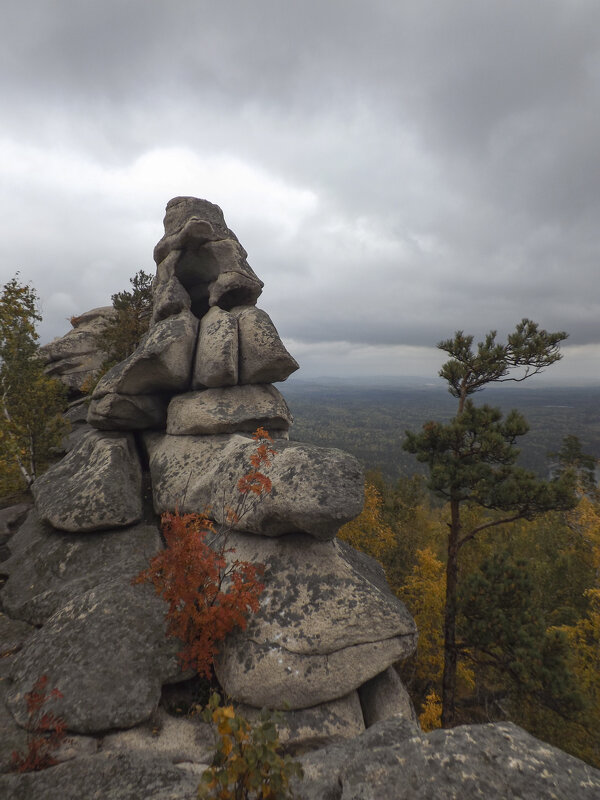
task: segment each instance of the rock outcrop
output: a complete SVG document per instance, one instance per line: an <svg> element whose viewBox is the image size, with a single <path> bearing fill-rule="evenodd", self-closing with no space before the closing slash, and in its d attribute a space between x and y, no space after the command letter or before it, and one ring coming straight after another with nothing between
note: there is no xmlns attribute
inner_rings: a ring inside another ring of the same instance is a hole
<svg viewBox="0 0 600 800"><path fill-rule="evenodd" d="M236 504L238 479L248 472L255 446L250 434L260 425L271 433L276 453L268 473L274 489L236 520L228 542L239 559L265 564L263 604L246 631L233 634L223 646L215 669L226 692L249 713L264 706L284 710L289 747L352 736L386 712L361 688L414 651L416 627L402 604L389 592L380 567L335 539L339 527L361 512L364 480L357 460L341 451L288 441L292 414L273 383L285 380L298 366L283 344L268 314L255 306L263 285L247 262L247 254L228 227L218 206L193 198L176 198L167 205L164 236L155 248L154 310L151 326L134 353L107 372L95 386L85 423L80 405L67 412L78 432L65 444L67 455L34 483L35 508L13 538L5 568L4 607L13 619L38 626L15 657L6 701L17 723L25 724L23 699L43 662L51 684L65 689L60 711L70 731L82 735L139 725L156 712L163 685L182 679L175 655L180 645L165 638L164 602L131 581L161 545L152 512L179 511L209 512L218 526L227 524L228 506ZM397 697L388 703L395 713L412 712L397 678ZM59 340L50 349L55 356L69 348Z"/></svg>
<svg viewBox="0 0 600 800"><path fill-rule="evenodd" d="M451 732L423 737L395 666L416 648L416 626L402 603L390 592L379 564L335 538L340 526L361 512L364 478L357 460L341 451L289 441L290 411L274 383L284 381L298 366L284 346L269 316L255 306L264 286L247 262L247 254L215 205L195 198L176 198L167 205L164 236L155 248L156 271L152 324L137 350L98 381L86 417L80 403L67 412L74 428L63 444L68 455L34 483L35 509L19 507L0 514L0 573L5 579L1 601L0 721L8 732L0 749L0 764L7 769L11 747L22 747L27 716L24 696L43 672L64 697L51 697L47 709L65 719L71 743L60 750L59 765L41 774L0 777L0 792L12 797L193 798L200 774L212 756L211 731L203 722L172 716L167 699L188 683L177 656L182 644L166 636L165 604L149 586L131 583L163 545L156 515L166 511L210 513L219 531L227 527L229 557L265 565L260 610L223 642L214 669L223 689L251 720L263 706L282 711L281 738L292 752L330 745L305 759L308 778L298 790L298 797L396 797L392 784L431 787L431 797L451 797L415 773L423 765L446 791L442 770L445 754L462 766L455 784L473 785L471 773L486 781L485 752L499 741L507 755L501 765L487 768L495 780L520 747L528 747L532 758L546 758L518 729L494 727L476 734ZM273 489L232 521L227 509L238 497L238 480L248 471L255 446L250 433L260 425L272 434L274 454L268 473ZM62 353L88 353L89 330L107 316L95 311L81 317L74 330L45 349L52 365L61 363ZM572 780L598 780L571 759ZM533 784L526 757L523 797ZM55 370L75 387L71 372Z"/></svg>
<svg viewBox="0 0 600 800"><path fill-rule="evenodd" d="M539 741L514 724L506 723L466 726L424 734L416 733L404 719L397 717L374 725L352 741L335 744L303 756L304 779L294 785L295 797L300 800L381 800L388 797L397 800L520 800L556 800L562 798L593 800L600 795L600 771L556 748Z"/></svg>
<svg viewBox="0 0 600 800"><path fill-rule="evenodd" d="M63 336L40 348L40 354L46 362L46 374L58 378L72 391L79 392L87 381L92 378L101 366L107 355L98 348L97 337L116 312L111 305L94 309L71 319L73 329Z"/></svg>

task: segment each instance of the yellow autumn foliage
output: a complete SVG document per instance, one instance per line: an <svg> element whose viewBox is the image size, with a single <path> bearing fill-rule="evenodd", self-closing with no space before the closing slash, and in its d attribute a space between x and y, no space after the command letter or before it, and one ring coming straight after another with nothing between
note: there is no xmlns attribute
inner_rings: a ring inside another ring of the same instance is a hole
<svg viewBox="0 0 600 800"><path fill-rule="evenodd" d="M419 683L431 686L441 686L444 657L444 643L443 628L446 586L445 566L436 555L430 546L416 551L416 562L402 589L398 593L401 599L405 602L415 621L419 635L416 654L414 658L413 679ZM460 686L472 688L475 684L473 671L459 660L457 675Z"/></svg>
<svg viewBox="0 0 600 800"><path fill-rule="evenodd" d="M395 546L395 536L393 530L387 525L383 519L381 494L373 484L366 482L365 487L365 498L363 510L358 517L343 526L338 533L338 537L357 549L373 557L384 565Z"/></svg>
<svg viewBox="0 0 600 800"><path fill-rule="evenodd" d="M598 720L600 720L600 589L593 588L584 592L590 603L588 613L571 626L562 626L558 629L566 633L571 647L571 668L576 675L578 684L586 699L586 720L581 724L568 724L562 729L563 742L562 746L579 757L596 766L600 766L600 735L598 731Z"/></svg>
<svg viewBox="0 0 600 800"><path fill-rule="evenodd" d="M428 693L419 718L419 722L423 731L428 732L441 727L442 702L439 696L432 688Z"/></svg>
<svg viewBox="0 0 600 800"><path fill-rule="evenodd" d="M597 572L600 572L600 504L583 493L575 509L567 514L567 524L578 533L585 545L589 550L593 565Z"/></svg>

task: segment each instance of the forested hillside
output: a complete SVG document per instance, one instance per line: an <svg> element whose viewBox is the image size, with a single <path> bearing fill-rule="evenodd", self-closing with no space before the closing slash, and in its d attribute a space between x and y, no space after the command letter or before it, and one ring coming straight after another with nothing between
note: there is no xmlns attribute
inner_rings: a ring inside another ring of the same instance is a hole
<svg viewBox="0 0 600 800"><path fill-rule="evenodd" d="M596 492L581 496L576 509L566 512L549 512L532 521L523 520L496 528L476 539L462 555L457 627L460 649L457 689L457 724L511 719L533 734L593 764L600 765L600 589L597 578L600 567L600 496ZM403 665L403 675L425 731L440 726L444 643L443 631L446 582L446 544L449 508L431 504L423 479L402 477L393 486L372 473L367 480L365 509L358 519L346 525L339 535L353 545L376 558L385 566L387 578L394 592L405 601L420 630L417 655ZM471 525L493 520L494 513L472 508L466 522Z"/></svg>
<svg viewBox="0 0 600 800"><path fill-rule="evenodd" d="M422 469L416 460L402 449L405 429L418 430L428 420L447 421L455 412L455 403L441 382L428 385L425 380L419 385L413 382L404 386L354 384L350 382L315 382L291 379L281 388L295 419L290 438L343 449L355 454L368 469L379 469L390 482L402 475L410 475ZM518 444L523 448L519 463L542 476L547 475L549 467L548 453L558 451L565 435L576 435L585 451L600 458L600 386L557 388L537 385L533 388L516 386L487 388L479 400L501 408L505 413L516 407L530 424L530 431Z"/></svg>
<svg viewBox="0 0 600 800"><path fill-rule="evenodd" d="M460 724L511 719L538 736L596 765L600 764L600 740L597 723L600 715L600 495L590 479L590 466L600 453L599 388L550 388L524 389L513 386L505 389L487 388L480 402L500 406L505 413L517 407L531 424L530 433L519 438L523 465L546 477L551 465L574 468L578 487L576 507L533 514L506 524L497 524L506 514L466 502L461 536L470 530L484 531L462 552L456 619L458 656L456 722ZM425 729L439 727L442 721L442 676L444 664L444 616L450 507L428 491L426 470L402 447L406 428L418 432L427 420L444 421L451 419L457 402L439 386L371 387L293 382L285 391L296 420L294 436L350 450L361 459L367 470L365 509L359 518L344 527L339 536L382 562L393 591L406 602L418 625L419 643L416 656L403 667L403 675ZM547 456L561 450L561 458Z"/></svg>

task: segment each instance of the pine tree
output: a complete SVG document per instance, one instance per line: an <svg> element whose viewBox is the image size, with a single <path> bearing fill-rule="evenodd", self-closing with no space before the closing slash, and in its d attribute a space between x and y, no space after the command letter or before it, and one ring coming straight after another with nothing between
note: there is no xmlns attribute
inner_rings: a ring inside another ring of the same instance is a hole
<svg viewBox="0 0 600 800"><path fill-rule="evenodd" d="M459 574L459 554L464 545L483 532L517 519L530 519L551 509L569 509L575 505L574 483L571 472L565 472L558 479L548 482L538 480L535 475L515 464L519 451L514 443L529 430L522 414L513 410L504 419L500 410L486 405L477 407L469 397L492 383L526 380L560 359L559 345L566 337L565 332L549 333L525 318L503 344L496 342L496 332L492 331L473 349L473 337L457 331L454 338L440 342L437 346L451 356L438 373L447 381L450 394L458 400L457 414L449 423L427 422L420 433L406 432L404 448L429 467L429 489L449 503L444 624L444 668L442 686L442 723L446 728L455 724L456 684L458 653L456 638L457 599ZM471 526L464 524L464 507L479 506L495 513Z"/></svg>
<svg viewBox="0 0 600 800"><path fill-rule="evenodd" d="M582 707L582 700L568 663L569 649L566 634L556 629L548 629L542 612L536 603L533 581L525 561L511 558L508 552L502 551L493 554L481 564L478 571L467 576L460 587L458 600L459 616L458 632L462 640L461 647L468 647L470 660L494 676L494 684L508 686L514 702L524 698L529 702L540 703L566 718L573 718Z"/></svg>
<svg viewBox="0 0 600 800"><path fill-rule="evenodd" d="M108 323L98 338L99 347L108 354L110 365L121 362L135 351L149 326L152 310L152 276L140 269L130 280L132 291L125 290L112 295L111 300L116 313L114 320Z"/></svg>
<svg viewBox="0 0 600 800"><path fill-rule="evenodd" d="M567 470L575 471L580 489L587 494L592 495L597 491L596 468L598 461L594 456L584 453L581 443L578 437L574 435L566 435L558 452L549 453L549 458L556 458L556 471L558 476Z"/></svg>
<svg viewBox="0 0 600 800"><path fill-rule="evenodd" d="M66 391L60 382L45 375L43 362L39 357L38 336L35 325L41 318L37 306L38 299L35 290L30 285L19 283L18 274L4 285L0 300L0 497L28 487L50 462L66 426L59 413L64 409Z"/></svg>

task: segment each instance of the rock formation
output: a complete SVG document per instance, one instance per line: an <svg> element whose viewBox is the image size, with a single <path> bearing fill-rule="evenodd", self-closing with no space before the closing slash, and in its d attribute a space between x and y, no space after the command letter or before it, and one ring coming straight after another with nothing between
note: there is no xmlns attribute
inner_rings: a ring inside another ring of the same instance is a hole
<svg viewBox="0 0 600 800"><path fill-rule="evenodd" d="M79 392L86 381L94 376L106 358L106 354L99 350L96 337L116 313L111 306L93 309L70 320L74 328L64 336L40 348L40 353L46 364L46 372L49 376L59 378L71 391Z"/></svg>
<svg viewBox="0 0 600 800"><path fill-rule="evenodd" d="M244 631L237 630L222 644L214 669L224 690L250 719L264 706L282 711L281 738L291 750L338 747L306 761L309 777L299 797L389 797L388 785L371 795L365 781L401 780L402 763L426 765L429 739L420 734L413 708L394 666L413 652L417 635L412 617L390 591L378 563L335 538L338 529L362 510L363 475L357 460L343 452L289 441L291 413L274 383L283 381L299 366L286 350L269 316L255 305L264 286L247 263L247 255L216 205L193 198L176 198L167 204L165 234L155 248L156 271L152 325L136 351L102 377L93 394L85 421L79 405L67 412L74 428L64 445L68 455L33 484L35 505L26 516L22 506L0 515L0 545L9 550L0 570L6 581L2 593L0 683L7 705L0 704L0 720L7 732L0 759L6 769L11 748L22 746L26 721L24 697L43 672L65 697L51 700L48 709L65 719L71 742L59 757L70 761L38 775L0 777L0 789L15 797L55 797L158 798L194 797L199 773L211 758L211 731L196 718L179 720L169 713L169 699L187 684L177 656L181 644L166 637L165 604L149 587L130 583L162 546L156 515L166 511L202 511L208 507L216 525L225 523L226 505L236 502L237 480L247 471L254 444L249 434L260 425L271 432L276 452L269 473L274 489L236 523L228 538L237 558L266 565L260 607ZM439 746L476 775L484 759L469 735L445 740L438 734ZM56 364L67 338L86 340L80 324L46 350ZM56 372L74 387L73 373L63 368ZM369 761L369 747L377 748L377 759ZM590 787L597 777L586 772ZM387 751L379 752L385 734ZM93 773L93 793L87 782Z"/></svg>
<svg viewBox="0 0 600 800"><path fill-rule="evenodd" d="M380 566L335 539L338 528L362 510L363 475L357 460L343 452L288 441L291 413L274 383L282 381L299 366L285 348L269 316L255 306L263 285L246 261L246 254L216 205L192 198L176 198L167 205L164 236L154 250L157 264L152 325L136 351L102 377L94 391L84 425L78 407L68 412L79 429L67 446L69 453L33 484L35 507L11 540L2 604L11 618L39 626L15 657L7 703L17 722L24 723L23 695L34 684L42 662L51 685L65 688L60 711L70 731L88 735L139 724L156 711L163 685L182 678L175 657L177 644L164 639L164 604L146 587L132 587L129 583L161 545L155 521L144 500L144 490L151 492L154 513L210 509L216 523L225 523L226 505L235 503L238 479L247 471L254 446L250 433L260 425L272 434L277 452L269 472L274 490L237 522L230 541L240 559L266 564L261 608L245 632L237 631L220 650L216 671L224 690L249 713L264 706L286 710L288 739L325 741L356 734L383 713L377 696L386 688L388 713L413 713L392 665L412 653L417 639L414 624L403 605L389 592ZM60 340L52 344L53 353L68 352Z"/></svg>

